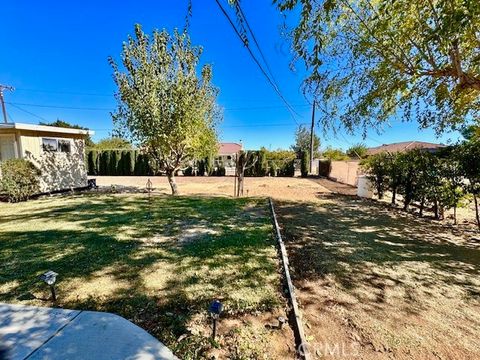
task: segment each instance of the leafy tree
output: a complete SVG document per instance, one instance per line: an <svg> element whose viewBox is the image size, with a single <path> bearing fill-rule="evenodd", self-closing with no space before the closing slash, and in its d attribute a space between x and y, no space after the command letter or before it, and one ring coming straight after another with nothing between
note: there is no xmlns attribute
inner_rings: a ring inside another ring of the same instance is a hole
<svg viewBox="0 0 480 360"><path fill-rule="evenodd" d="M458 146L456 153L459 160L462 173L468 181L464 186L466 190L473 195L475 207L477 224L480 229L480 219L478 199L480 196L480 140L475 140L473 141L467 141Z"/></svg>
<svg viewBox="0 0 480 360"><path fill-rule="evenodd" d="M151 37L143 33L141 26L137 24L135 28L135 37L131 37L124 43L121 57L122 69L111 57L109 60L113 70L114 79L118 87L117 99L119 104L116 112L113 116L115 126L126 134L148 154L155 169L166 173L173 194L178 194L178 188L175 179L175 173L181 168L185 168L189 161L205 157L217 151L216 120L218 114L216 105L217 89L211 84L212 70L208 64L201 67L200 76L197 72L202 51L200 47L192 46L188 34L175 31L171 37L166 30L160 31L155 30Z"/></svg>
<svg viewBox="0 0 480 360"><path fill-rule="evenodd" d="M347 148L346 154L351 158L356 158L361 159L365 157L368 149L364 143L359 143L352 146L348 149Z"/></svg>
<svg viewBox="0 0 480 360"><path fill-rule="evenodd" d="M383 152L374 155L367 158L362 161L361 166L367 175L368 179L373 183L375 189L375 193L378 195L379 199L383 198L385 190L387 189L388 183L388 173L387 169L389 168L387 164L389 160L389 155Z"/></svg>
<svg viewBox="0 0 480 360"><path fill-rule="evenodd" d="M396 196L402 183L403 175L403 165L401 153L389 153L386 159L386 165L387 169L386 170L388 174L388 187L392 193L392 197L391 202L392 205L396 205Z"/></svg>
<svg viewBox="0 0 480 360"><path fill-rule="evenodd" d="M413 153L417 155L412 159L416 160L414 164L417 168L416 177L416 182L412 199L420 201L420 216L423 216L423 213L426 203L432 204L434 213L436 219L440 219L443 215L443 207L441 201L442 177L442 173L440 169L439 161L438 157L427 151L420 150Z"/></svg>
<svg viewBox="0 0 480 360"><path fill-rule="evenodd" d="M461 131L462 136L467 140L480 140L480 124L478 125L471 125L464 127Z"/></svg>
<svg viewBox="0 0 480 360"><path fill-rule="evenodd" d="M82 130L90 130L87 128L79 125L73 124L71 124L63 120L57 119L58 120L49 123L47 122L40 122L39 125L50 126L65 128L79 129ZM95 145L90 135L87 134L85 137L85 146L89 148Z"/></svg>
<svg viewBox="0 0 480 360"><path fill-rule="evenodd" d="M324 158L336 161L341 160L349 160L349 159L348 155L344 153L341 149L335 149L331 147L329 147L323 151L322 154L322 155Z"/></svg>
<svg viewBox="0 0 480 360"><path fill-rule="evenodd" d="M309 73L304 82L304 93L317 99L323 115L321 120L324 125L331 126L336 118L350 131L359 126L365 129L380 125L394 115L402 114L405 120L418 120L421 127L433 127L439 132L465 122L469 117L478 118L480 111L480 64L478 56L480 49L478 30L480 26L480 2L458 0L377 0L273 0L281 12L291 11L299 15L299 21L291 33L295 60L302 60Z"/></svg>
<svg viewBox="0 0 480 360"><path fill-rule="evenodd" d="M119 150L123 149L130 150L133 148L131 142L126 139L125 139L118 137L109 137L111 138L106 138L102 139L95 144L91 147L97 150Z"/></svg>
<svg viewBox="0 0 480 360"><path fill-rule="evenodd" d="M270 161L283 161L292 160L296 158L296 154L294 151L290 150L285 150L279 149L271 151L267 150L264 148L262 148L265 152L267 160Z"/></svg>
<svg viewBox="0 0 480 360"><path fill-rule="evenodd" d="M443 181L441 191L442 204L447 208L453 208L454 212L454 223L457 224L457 209L465 193L463 189L464 181L463 171L462 170L460 161L456 149L446 158L440 162Z"/></svg>
<svg viewBox="0 0 480 360"><path fill-rule="evenodd" d="M296 130L295 137L295 144L290 147L297 154L297 158L301 158L304 151L310 152L311 135L311 131L307 127L303 125L299 125ZM314 150L314 157L319 157L320 139L315 133L313 140Z"/></svg>

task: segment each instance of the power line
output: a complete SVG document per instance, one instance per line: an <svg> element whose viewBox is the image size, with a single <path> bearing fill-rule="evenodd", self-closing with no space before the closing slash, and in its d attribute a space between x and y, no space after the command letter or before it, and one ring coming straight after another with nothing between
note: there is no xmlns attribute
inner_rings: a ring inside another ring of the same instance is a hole
<svg viewBox="0 0 480 360"><path fill-rule="evenodd" d="M277 94L282 100L285 104L291 115L296 124L298 125L298 122L295 117L295 111L281 93L277 87L269 76L253 53L248 44L242 36L238 30L230 17L224 8L219 1L220 0L215 0L217 4L221 11L228 21L234 30L239 39L243 43L251 57L258 67L267 80L273 88Z"/></svg>
<svg viewBox="0 0 480 360"><path fill-rule="evenodd" d="M13 103L10 103L8 104L18 109L19 110L24 112L30 115L40 119L44 121L49 121L44 118L36 114L22 108Z"/></svg>
<svg viewBox="0 0 480 360"><path fill-rule="evenodd" d="M240 4L240 2L237 2L236 5L238 9L240 14L243 18L248 30L250 33L254 42L265 65L270 76L277 87L278 90L278 83L275 78L271 69L261 48L255 36L243 10Z"/></svg>
<svg viewBox="0 0 480 360"><path fill-rule="evenodd" d="M35 92L46 93L56 94L63 95L73 95L88 96L109 97L113 97L115 96L111 94L91 93L87 93L71 91L58 91L44 90L38 89L20 88L16 88L17 91Z"/></svg>
<svg viewBox="0 0 480 360"><path fill-rule="evenodd" d="M6 102L4 103L14 106L14 105L21 106L27 106L44 108L65 109L77 110L100 111L111 111L114 109L110 108L84 107L65 106L59 105L51 105L28 103ZM246 107L228 108L223 109L229 111L252 110L271 109L279 108L283 108L283 105L269 105L267 106ZM311 105L301 104L296 105L296 107L308 107Z"/></svg>
<svg viewBox="0 0 480 360"><path fill-rule="evenodd" d="M65 109L79 110L100 111L110 111L113 109L111 108L105 108L87 107L83 107L63 106L51 105L35 104L29 103L25 103L5 102L11 105L29 106L36 107L48 108Z"/></svg>

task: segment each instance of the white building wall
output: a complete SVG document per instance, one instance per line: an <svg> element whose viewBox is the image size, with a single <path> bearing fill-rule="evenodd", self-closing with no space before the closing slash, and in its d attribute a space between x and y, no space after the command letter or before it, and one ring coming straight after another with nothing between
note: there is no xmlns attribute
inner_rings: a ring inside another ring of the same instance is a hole
<svg viewBox="0 0 480 360"><path fill-rule="evenodd" d="M42 192L47 192L77 188L87 186L88 179L84 156L84 140L77 138L66 138L62 137L63 140L69 140L71 144L70 153L56 152L51 152L43 150L42 145L42 137L51 138L55 138L55 136L47 135L43 136L25 135L20 135L20 146L22 153L22 157L31 161L39 168L41 172L40 187Z"/></svg>

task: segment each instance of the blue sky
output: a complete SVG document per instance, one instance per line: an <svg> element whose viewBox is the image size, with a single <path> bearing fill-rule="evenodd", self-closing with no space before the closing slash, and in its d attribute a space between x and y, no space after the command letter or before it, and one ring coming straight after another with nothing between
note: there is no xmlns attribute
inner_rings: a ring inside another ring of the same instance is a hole
<svg viewBox="0 0 480 360"><path fill-rule="evenodd" d="M96 132L95 140L108 136L112 128L110 113L115 107L113 96L115 89L107 56L119 58L122 43L133 30L134 23L141 23L145 32L151 32L154 28L171 30L176 27L183 29L187 0L127 1L12 1L2 4L2 30L0 34L2 53L0 60L0 83L15 86L14 93L6 93L6 100L17 105L6 105L11 119L16 122L38 123L42 119L52 121L58 118L88 127ZM253 62L213 0L193 0L193 15L191 19L190 32L193 44L204 46L202 61L213 64L214 82L220 89L219 103L224 109L220 135L222 141L243 141L247 148L287 148L293 143L296 123ZM269 1L243 0L244 10L284 95L298 112L297 123L310 123L311 110L300 89L304 73L301 68L295 72L290 69L291 54L288 40L281 36L279 28L283 18ZM373 128L363 141L360 129L356 135L324 133L317 127L323 148L329 145L345 149L356 142L363 142L370 146L399 141L418 140L445 143L458 137L457 133L446 134L437 140L432 130L419 131L416 123L405 124L393 119L392 128L386 128L380 136Z"/></svg>

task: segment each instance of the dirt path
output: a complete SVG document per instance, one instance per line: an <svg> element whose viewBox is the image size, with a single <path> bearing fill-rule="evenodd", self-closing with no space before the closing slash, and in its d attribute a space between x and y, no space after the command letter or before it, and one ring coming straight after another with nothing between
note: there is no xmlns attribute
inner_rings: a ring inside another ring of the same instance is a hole
<svg viewBox="0 0 480 360"><path fill-rule="evenodd" d="M288 177L247 177L245 180L245 196L251 196L272 197L275 199L301 201L315 201L320 195L335 192L337 183L327 180L322 181L317 179L294 178ZM187 177L179 176L177 179L178 186L181 194L190 195L209 195L232 196L234 187L234 177ZM116 185L120 188L132 191L137 191L145 188L148 180L150 178L157 193L170 194L170 188L166 177L118 177L96 176L98 186L107 186ZM346 186L339 184L340 187ZM351 192L352 188L348 187Z"/></svg>
<svg viewBox="0 0 480 360"><path fill-rule="evenodd" d="M347 196L327 196L315 203L278 202L276 207L289 254L295 286L305 318L305 328L314 358L335 359L480 359L480 245L473 236L455 235L438 225L415 219L400 212L388 210L385 206Z"/></svg>

